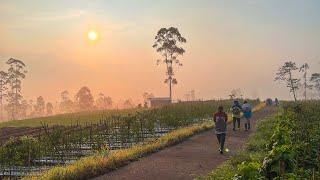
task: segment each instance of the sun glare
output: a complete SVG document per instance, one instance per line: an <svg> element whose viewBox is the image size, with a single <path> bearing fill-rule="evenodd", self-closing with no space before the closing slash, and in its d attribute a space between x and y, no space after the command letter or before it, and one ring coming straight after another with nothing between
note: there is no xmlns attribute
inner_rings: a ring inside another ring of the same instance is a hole
<svg viewBox="0 0 320 180"><path fill-rule="evenodd" d="M98 36L97 32L93 30L92 30L88 32L88 39L92 41L93 41L97 40Z"/></svg>

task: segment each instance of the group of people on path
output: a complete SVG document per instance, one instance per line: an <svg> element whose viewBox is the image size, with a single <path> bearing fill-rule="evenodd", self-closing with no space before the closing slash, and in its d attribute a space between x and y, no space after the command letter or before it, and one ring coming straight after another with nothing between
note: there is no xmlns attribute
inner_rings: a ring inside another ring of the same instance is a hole
<svg viewBox="0 0 320 180"><path fill-rule="evenodd" d="M251 127L250 120L252 116L252 108L251 104L246 101L245 100L242 106L239 101L235 100L233 103L232 107L230 109L232 114L233 124L233 131L236 131L236 129L240 130L240 124L242 115L242 113L245 120L245 131L249 131ZM223 154L224 150L225 138L226 140L227 127L228 115L224 110L223 106L219 106L218 108L218 112L214 113L215 131L220 146L219 150L220 154Z"/></svg>

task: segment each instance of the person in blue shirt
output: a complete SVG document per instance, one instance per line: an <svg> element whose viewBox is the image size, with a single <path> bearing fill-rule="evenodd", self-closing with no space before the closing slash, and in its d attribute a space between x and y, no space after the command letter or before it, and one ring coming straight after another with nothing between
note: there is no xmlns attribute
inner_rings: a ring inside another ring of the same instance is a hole
<svg viewBox="0 0 320 180"><path fill-rule="evenodd" d="M250 120L252 116L252 106L246 101L245 100L243 106L242 104L242 108L243 116L244 116L246 120L245 125L245 131L246 131L250 130L251 126L250 124Z"/></svg>

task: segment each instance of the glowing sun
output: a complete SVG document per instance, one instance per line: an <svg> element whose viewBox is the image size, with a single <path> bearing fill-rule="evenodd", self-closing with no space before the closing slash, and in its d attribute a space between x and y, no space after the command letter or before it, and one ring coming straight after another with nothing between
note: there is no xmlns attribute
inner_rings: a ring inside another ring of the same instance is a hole
<svg viewBox="0 0 320 180"><path fill-rule="evenodd" d="M98 36L97 32L93 30L92 30L88 32L88 39L92 41L93 41L97 40Z"/></svg>

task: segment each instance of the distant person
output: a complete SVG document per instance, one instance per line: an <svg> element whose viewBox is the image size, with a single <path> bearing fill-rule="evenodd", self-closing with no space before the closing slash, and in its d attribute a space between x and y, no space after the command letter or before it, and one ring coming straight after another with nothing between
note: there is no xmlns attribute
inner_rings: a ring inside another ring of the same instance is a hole
<svg viewBox="0 0 320 180"><path fill-rule="evenodd" d="M278 98L275 98L275 105L278 106L279 105L279 101Z"/></svg>
<svg viewBox="0 0 320 180"><path fill-rule="evenodd" d="M240 124L241 114L242 108L238 100L235 100L233 103L232 107L231 108L232 115L233 121L233 131L237 130L236 129L236 122L237 124L238 129L240 129Z"/></svg>
<svg viewBox="0 0 320 180"><path fill-rule="evenodd" d="M242 104L242 109L245 120L245 131L251 130L250 129L251 127L250 120L252 116L252 108L250 104L246 101L245 100L243 106Z"/></svg>
<svg viewBox="0 0 320 180"><path fill-rule="evenodd" d="M222 106L219 106L218 108L218 112L217 112L214 114L215 130L216 135L220 146L219 150L220 154L223 154L224 149L225 137L226 139L227 123L228 117L226 113L224 111Z"/></svg>
<svg viewBox="0 0 320 180"><path fill-rule="evenodd" d="M270 106L274 103L272 103L272 99L268 98L266 101L266 105L269 106Z"/></svg>

